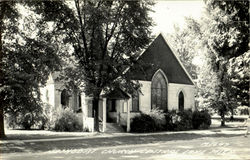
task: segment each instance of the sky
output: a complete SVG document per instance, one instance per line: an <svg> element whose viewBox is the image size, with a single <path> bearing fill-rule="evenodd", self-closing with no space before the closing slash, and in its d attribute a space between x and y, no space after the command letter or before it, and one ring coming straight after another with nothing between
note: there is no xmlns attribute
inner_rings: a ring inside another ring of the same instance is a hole
<svg viewBox="0 0 250 160"><path fill-rule="evenodd" d="M165 34L172 33L173 33L174 29L174 27L173 29L174 24L178 24L181 28L185 26L184 16L190 16L198 20L201 16L205 6L204 2L201 0L188 0L182 1L176 0L178 1L170 0L158 0L152 9L156 11L153 13L151 13L151 17L152 17L156 24L156 25L153 29L153 34L157 34L161 32Z"/></svg>

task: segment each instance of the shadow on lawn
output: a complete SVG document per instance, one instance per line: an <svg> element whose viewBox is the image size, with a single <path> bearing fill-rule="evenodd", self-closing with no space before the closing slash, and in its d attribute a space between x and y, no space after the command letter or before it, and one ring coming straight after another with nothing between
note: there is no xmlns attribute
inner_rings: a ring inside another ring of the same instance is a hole
<svg viewBox="0 0 250 160"><path fill-rule="evenodd" d="M219 132L215 134L182 133L168 134L146 135L142 135L114 137L101 137L86 139L65 140L59 141L51 141L29 142L22 142L24 141L16 142L4 143L0 143L1 148L0 152L4 153L23 152L41 152L55 150L61 150L80 149L91 148L105 146L131 145L136 144L143 144L158 143L170 141L183 140L193 140L199 138L206 138L204 137L212 138L223 137L227 138L239 136L239 134L227 134L219 133Z"/></svg>

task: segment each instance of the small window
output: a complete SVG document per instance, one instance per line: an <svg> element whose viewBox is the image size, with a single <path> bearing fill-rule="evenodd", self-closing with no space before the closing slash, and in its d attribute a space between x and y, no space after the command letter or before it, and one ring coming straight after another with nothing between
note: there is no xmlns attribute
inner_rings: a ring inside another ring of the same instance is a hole
<svg viewBox="0 0 250 160"><path fill-rule="evenodd" d="M69 103L69 95L66 89L64 89L61 93L61 104L63 107L64 108L68 107Z"/></svg>
<svg viewBox="0 0 250 160"><path fill-rule="evenodd" d="M132 111L134 112L138 112L139 110L139 93L137 92L136 91L135 95L132 96Z"/></svg>
<svg viewBox="0 0 250 160"><path fill-rule="evenodd" d="M179 111L183 111L184 109L184 95L182 91L179 93L178 100L179 105L178 103L178 105Z"/></svg>
<svg viewBox="0 0 250 160"><path fill-rule="evenodd" d="M79 108L81 108L81 95L78 96L79 100Z"/></svg>
<svg viewBox="0 0 250 160"><path fill-rule="evenodd" d="M77 113L83 112L82 111L82 105L81 102L82 104L81 99L81 95L78 95L78 106Z"/></svg>

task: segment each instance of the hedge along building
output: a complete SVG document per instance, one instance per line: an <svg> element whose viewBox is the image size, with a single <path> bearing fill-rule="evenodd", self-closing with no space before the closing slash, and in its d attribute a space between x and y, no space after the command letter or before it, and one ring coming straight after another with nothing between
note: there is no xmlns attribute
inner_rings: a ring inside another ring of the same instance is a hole
<svg viewBox="0 0 250 160"><path fill-rule="evenodd" d="M141 55L138 60L138 64L129 69L127 73L133 80L138 80L141 85L141 90L132 96L126 93L120 89L116 89L106 95L103 95L99 103L99 119L103 122L102 131L105 131L107 123L114 122L120 125L127 126L127 131L130 131L130 119L142 112L149 112L151 109L158 108L165 111L176 109L176 110L193 109L195 102L195 95L196 89L192 79L179 60L173 52L163 35L159 34L157 37ZM43 100L51 105L51 108L64 107L68 106L76 112L81 110L83 115L83 127L93 131L94 124L92 104L92 98L87 96L83 93L80 94L76 91L69 93L61 82L55 80L52 73L47 84L42 90Z"/></svg>

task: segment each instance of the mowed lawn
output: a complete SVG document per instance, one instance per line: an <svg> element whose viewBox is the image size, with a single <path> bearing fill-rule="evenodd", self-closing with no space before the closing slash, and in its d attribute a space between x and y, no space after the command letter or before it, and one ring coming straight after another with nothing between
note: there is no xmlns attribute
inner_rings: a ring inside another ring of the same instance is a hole
<svg viewBox="0 0 250 160"><path fill-rule="evenodd" d="M106 136L113 136L124 135L124 133L107 133L109 134L104 133L88 132L58 132L54 131L38 130L18 130L8 129L6 128L5 130L7 137L6 141L7 140L29 140L44 139L48 139L67 138L78 138L82 137L82 138ZM242 130L245 126L243 126L243 121L236 121L234 122L226 122L226 126L223 128L237 128ZM216 117L212 119L212 123L210 127L210 129L217 129L221 128L220 125L220 121L219 117ZM244 116L240 118L245 120L246 116ZM137 134L132 133L135 135ZM125 133L125 134L129 134L127 133Z"/></svg>

